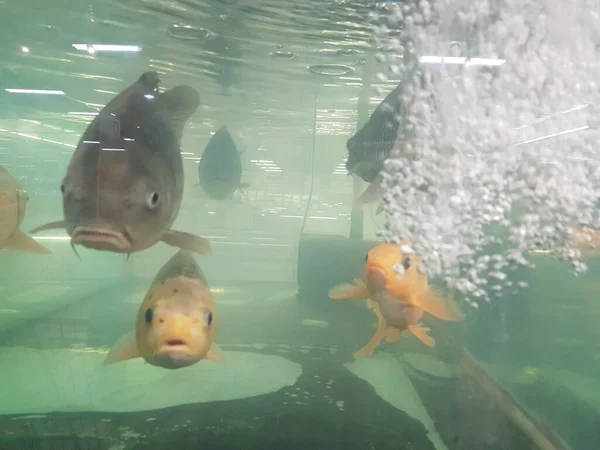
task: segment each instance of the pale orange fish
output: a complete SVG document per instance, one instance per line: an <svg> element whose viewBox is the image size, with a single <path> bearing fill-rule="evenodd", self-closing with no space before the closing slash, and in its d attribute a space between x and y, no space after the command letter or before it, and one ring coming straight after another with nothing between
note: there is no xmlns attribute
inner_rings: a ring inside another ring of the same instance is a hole
<svg viewBox="0 0 600 450"><path fill-rule="evenodd" d="M410 242L404 241L398 244L384 243L370 250L367 255L363 280L355 280L355 284L341 284L329 290L329 297L333 299L354 299L367 298L367 305L376 313L378 320L378 328L369 343L353 355L357 357L368 356L377 348L384 339L390 343L399 339L404 331L408 330L426 345L431 347L435 345L435 340L427 334L430 329L423 326L420 321L425 312L443 320L452 321L464 320L464 315L452 300L444 298L429 287L426 275L419 270L421 262L412 249Z"/></svg>
<svg viewBox="0 0 600 450"><path fill-rule="evenodd" d="M156 276L138 312L136 330L125 335L114 345L105 359L104 365L140 357L150 364L169 369L176 369L192 365L202 359L209 359L223 363L223 359L213 342L216 333L217 321L216 306L204 275L189 252L180 249L163 267Z"/></svg>
<svg viewBox="0 0 600 450"><path fill-rule="evenodd" d="M21 188L16 179L10 175L10 173L0 166L0 249L4 248L15 251L19 251L33 253L47 254L51 252L19 229L24 219L29 198L27 192Z"/></svg>
<svg viewBox="0 0 600 450"><path fill-rule="evenodd" d="M571 234L569 242L572 246L580 250L583 256L587 256L598 255L600 252L600 231L589 228L582 228L576 230Z"/></svg>

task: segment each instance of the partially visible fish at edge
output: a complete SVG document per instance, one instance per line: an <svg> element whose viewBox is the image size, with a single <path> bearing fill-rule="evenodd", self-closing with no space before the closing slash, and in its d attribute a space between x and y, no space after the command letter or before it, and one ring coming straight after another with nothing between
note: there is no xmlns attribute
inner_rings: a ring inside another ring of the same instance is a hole
<svg viewBox="0 0 600 450"><path fill-rule="evenodd" d="M4 167L0 166L0 249L4 248L8 250L32 253L47 254L51 252L19 229L25 217L26 210L29 197L26 191L21 187L17 181Z"/></svg>
<svg viewBox="0 0 600 450"><path fill-rule="evenodd" d="M384 168L384 162L397 141L400 126L399 119L404 112L402 106L402 98L403 86L401 83L389 93L373 112L368 120L347 142L348 157L345 166L349 174L355 174L371 185L356 201L355 207L360 207L364 204L374 202L382 196L384 191L381 185L382 178L381 172Z"/></svg>
<svg viewBox="0 0 600 450"><path fill-rule="evenodd" d="M405 81L394 88L375 109L367 121L347 142L348 157L345 165L349 175L356 175L371 185L355 200L353 207L357 209L366 204L374 202L380 199L386 190L382 187L384 164L390 156L392 149L399 155L405 155L405 143L409 138L406 125L408 111L403 99L408 83L415 83L421 87L425 86L425 77L418 65L415 65L411 68L407 69ZM381 212L383 208L379 207L377 213Z"/></svg>

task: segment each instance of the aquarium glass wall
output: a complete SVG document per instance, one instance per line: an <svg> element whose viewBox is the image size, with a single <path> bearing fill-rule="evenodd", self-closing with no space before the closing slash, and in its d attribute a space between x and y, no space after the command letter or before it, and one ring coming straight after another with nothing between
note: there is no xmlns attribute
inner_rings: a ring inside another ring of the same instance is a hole
<svg viewBox="0 0 600 450"><path fill-rule="evenodd" d="M145 450L175 448L373 450L596 450L600 439L600 367L598 285L600 170L597 154L599 0L513 2L509 1L199 0L0 0L0 449L60 449Z"/></svg>

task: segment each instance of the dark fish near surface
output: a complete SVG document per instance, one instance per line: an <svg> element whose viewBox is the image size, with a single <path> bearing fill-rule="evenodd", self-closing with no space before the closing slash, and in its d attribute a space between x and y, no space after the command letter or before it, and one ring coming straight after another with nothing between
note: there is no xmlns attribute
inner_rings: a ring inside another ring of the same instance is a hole
<svg viewBox="0 0 600 450"><path fill-rule="evenodd" d="M403 84L391 91L378 106L364 125L354 136L347 141L348 157L346 163L346 168L349 174L356 174L366 182L371 183L367 190L357 200L358 206L377 200L383 193L381 186L382 177L381 172L384 167L384 163L395 143L398 137L399 121L403 114L402 101Z"/></svg>
<svg viewBox="0 0 600 450"><path fill-rule="evenodd" d="M249 184L241 183L242 171L242 166L240 154L227 128L223 126L212 136L203 153L199 166L199 184L205 193L210 197L217 200L224 200L233 194L236 190L245 188Z"/></svg>
<svg viewBox="0 0 600 450"><path fill-rule="evenodd" d="M112 348L104 361L104 365L140 357L150 364L170 369L175 369L189 366L202 359L209 359L223 363L223 358L213 343L217 324L216 306L204 275L191 254L181 249L161 269L155 277L139 309L135 332L126 333Z"/></svg>
<svg viewBox="0 0 600 450"><path fill-rule="evenodd" d="M411 137L407 134L406 123L408 110L405 104L405 89L416 88L425 89L427 85L427 76L421 67L417 64L412 64L406 68L404 81L390 92L374 111L367 122L347 143L348 155L346 163L346 168L349 174L355 174L371 185L366 190L356 201L355 206L359 207L366 203L370 203L380 198L384 192L382 187L384 162L388 157L392 148L399 153L405 152L402 143Z"/></svg>
<svg viewBox="0 0 600 450"><path fill-rule="evenodd" d="M29 198L27 192L21 188L16 179L0 165L0 249L5 248L9 250L33 253L52 253L29 236L18 229L24 220L27 204Z"/></svg>
<svg viewBox="0 0 600 450"><path fill-rule="evenodd" d="M31 232L64 227L71 238L71 245L79 244L94 249L128 254L146 249L161 241L173 246L188 249L201 254L210 252L210 243L205 239L170 229L180 210L184 183L183 164L180 152L180 142L186 122L199 106L199 95L193 87L182 85L160 94L158 90L159 78L156 72L146 72L134 83L109 102L87 128L76 149L61 185L64 220L41 226Z"/></svg>

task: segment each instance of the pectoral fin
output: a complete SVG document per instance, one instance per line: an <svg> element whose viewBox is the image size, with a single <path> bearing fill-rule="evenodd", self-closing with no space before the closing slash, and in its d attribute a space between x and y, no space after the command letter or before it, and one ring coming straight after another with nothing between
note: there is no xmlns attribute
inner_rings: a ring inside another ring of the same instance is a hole
<svg viewBox="0 0 600 450"><path fill-rule="evenodd" d="M366 289L366 286L363 280L355 278L353 281L355 285L363 288Z"/></svg>
<svg viewBox="0 0 600 450"><path fill-rule="evenodd" d="M225 360L223 356L223 353L219 347L215 344L213 344L204 359L211 360L220 363L225 364Z"/></svg>
<svg viewBox="0 0 600 450"><path fill-rule="evenodd" d="M411 301L413 305L442 320L451 321L459 321L464 320L465 316L454 301L450 298L446 298L431 289L425 292L415 296Z"/></svg>
<svg viewBox="0 0 600 450"><path fill-rule="evenodd" d="M165 110L169 113L173 130L180 141L184 128L187 122L200 105L200 97L198 93L193 87L186 85L179 85L159 95L156 101L156 107Z"/></svg>
<svg viewBox="0 0 600 450"><path fill-rule="evenodd" d="M427 334L430 329L419 325L409 325L408 327L409 331L415 335L422 342L426 345L430 347L435 347L435 341L432 337Z"/></svg>
<svg viewBox="0 0 600 450"><path fill-rule="evenodd" d="M30 231L30 234L35 234L41 231L56 229L65 229L66 227L64 220L62 221L57 221L45 224L38 227Z"/></svg>
<svg viewBox="0 0 600 450"><path fill-rule="evenodd" d="M401 338L402 331L396 328L390 327L388 327L386 337L386 341L389 342L394 342Z"/></svg>
<svg viewBox="0 0 600 450"><path fill-rule="evenodd" d="M136 341L135 331L131 331L122 336L113 346L102 364L105 365L116 363L127 360L141 357Z"/></svg>
<svg viewBox="0 0 600 450"><path fill-rule="evenodd" d="M354 207L359 208L366 204L374 202L381 198L385 192L384 188L382 187L383 177L380 172L375 178L368 187L355 201Z"/></svg>
<svg viewBox="0 0 600 450"><path fill-rule="evenodd" d="M367 290L365 285L359 285L347 283L343 283L331 288L328 295L330 299L357 299L368 298L369 294Z"/></svg>
<svg viewBox="0 0 600 450"><path fill-rule="evenodd" d="M378 321L378 327L382 328L386 328L387 327L387 323L381 312L379 304L375 301L369 298L366 303L369 308L372 309L376 316Z"/></svg>
<svg viewBox="0 0 600 450"><path fill-rule="evenodd" d="M182 232L171 230L169 230L162 236L161 241L169 245L194 252L200 254L211 254L211 246L208 240L189 233Z"/></svg>
<svg viewBox="0 0 600 450"><path fill-rule="evenodd" d="M31 253L43 254L47 254L52 253L32 238L21 231L17 229L8 239L5 243L5 248L14 251L19 251Z"/></svg>

